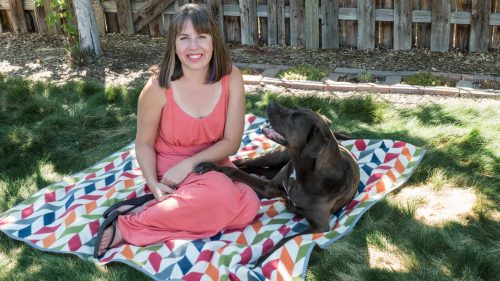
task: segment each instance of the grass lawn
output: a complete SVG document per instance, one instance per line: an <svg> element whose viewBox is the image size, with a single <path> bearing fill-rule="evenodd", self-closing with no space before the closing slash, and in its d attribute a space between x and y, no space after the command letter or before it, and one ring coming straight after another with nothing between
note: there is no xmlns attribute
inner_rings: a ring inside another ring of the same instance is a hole
<svg viewBox="0 0 500 281"><path fill-rule="evenodd" d="M358 138L385 138L402 140L428 149L427 153L416 172L406 186L376 205L364 215L352 232L323 251L314 251L307 272L307 280L500 280L500 220L498 188L500 184L500 114L498 101L484 102L472 99L450 99L450 103L431 103L424 105L402 108L383 102L369 95L346 98L339 98L329 95L313 96L279 95L274 92L247 92L247 110L261 116L269 100L277 100L283 104L307 106L324 114L333 120L333 128L350 134ZM0 213L4 212L40 189L91 165L132 141L135 135L136 123L136 101L142 85L128 89L121 87L106 88L94 82L71 82L61 85L27 81L21 78L7 77L0 74L0 199ZM9 238L2 233L0 239L0 280L150 280L147 276L123 264L117 264L101 267L73 256L45 253Z"/></svg>

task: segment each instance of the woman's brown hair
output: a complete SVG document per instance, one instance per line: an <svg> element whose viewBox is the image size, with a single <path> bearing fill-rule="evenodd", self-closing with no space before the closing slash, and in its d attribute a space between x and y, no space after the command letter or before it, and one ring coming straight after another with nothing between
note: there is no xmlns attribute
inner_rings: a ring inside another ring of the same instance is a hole
<svg viewBox="0 0 500 281"><path fill-rule="evenodd" d="M196 4L187 4L180 7L174 14L171 19L167 36L167 47L158 72L153 70L154 72L158 73L159 82L161 87L170 87L170 82L179 79L183 74L181 63L175 52L175 45L176 37L181 31L185 22L190 19L195 30L199 34L208 34L212 37L213 47L213 54L209 64L209 68L207 76L207 83L213 83L218 81L225 75L230 73L231 69L231 59L229 51L222 39L217 23L211 14L204 8Z"/></svg>

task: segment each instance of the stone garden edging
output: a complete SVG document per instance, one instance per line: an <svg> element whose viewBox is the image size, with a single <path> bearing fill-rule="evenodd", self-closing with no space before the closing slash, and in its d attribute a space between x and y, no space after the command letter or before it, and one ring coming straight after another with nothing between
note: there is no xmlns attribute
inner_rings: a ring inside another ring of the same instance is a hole
<svg viewBox="0 0 500 281"><path fill-rule="evenodd" d="M248 85L272 85L297 89L320 91L349 91L375 93L384 93L436 95L456 97L470 97L500 99L500 90L473 88L473 82L477 82L483 80L494 80L500 84L500 77L464 74L432 72L432 74L441 77L458 81L455 87L435 86L414 86L400 83L403 77L418 73L418 71L386 71L368 70L366 71L375 77L383 77L385 80L383 84L373 83L361 83L341 82L337 81L340 75L351 74L355 75L365 70L361 69L347 68L337 68L321 81L304 81L280 79L276 77L279 71L288 69L291 66L261 64L239 63L233 63L240 68L264 69L260 75L243 75L244 83Z"/></svg>

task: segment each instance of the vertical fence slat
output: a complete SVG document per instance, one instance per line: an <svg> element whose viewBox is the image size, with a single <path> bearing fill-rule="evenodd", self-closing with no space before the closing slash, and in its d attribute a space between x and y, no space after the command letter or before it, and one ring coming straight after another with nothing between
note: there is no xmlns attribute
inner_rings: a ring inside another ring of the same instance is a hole
<svg viewBox="0 0 500 281"><path fill-rule="evenodd" d="M375 0L358 0L358 40L357 47L359 50L363 50L374 49L375 47Z"/></svg>
<svg viewBox="0 0 500 281"><path fill-rule="evenodd" d="M394 25L393 19L392 21L380 21L376 22L376 27L375 38L376 46L381 46L385 47L392 48L393 44L393 37L394 29L393 25ZM394 12L393 0L376 0L375 9L392 9Z"/></svg>
<svg viewBox="0 0 500 281"><path fill-rule="evenodd" d="M452 43L452 47L456 49L464 50L468 50L469 46L470 36L470 24L452 24L452 28L450 33L450 39ZM469 0L453 0L451 3L451 12L471 12L471 5L470 7L471 1Z"/></svg>
<svg viewBox="0 0 500 281"><path fill-rule="evenodd" d="M286 43L286 30L285 9L285 1L283 0L277 0L276 4L276 8L277 28L277 43L280 45L285 45Z"/></svg>
<svg viewBox="0 0 500 281"><path fill-rule="evenodd" d="M449 50L450 42L450 28L451 6L450 0L443 0L439 1L432 1L432 12L431 35L431 51L438 51L445 52Z"/></svg>
<svg viewBox="0 0 500 281"><path fill-rule="evenodd" d="M0 13L0 33L3 33L4 31L4 29L3 24L1 10Z"/></svg>
<svg viewBox="0 0 500 281"><path fill-rule="evenodd" d="M304 0L290 0L290 47L299 47L304 46Z"/></svg>
<svg viewBox="0 0 500 281"><path fill-rule="evenodd" d="M226 16L228 17L224 17L224 25L225 31L224 29L226 41L231 42L240 43L241 41L240 17L232 16ZM224 4L238 4L238 0L224 0Z"/></svg>
<svg viewBox="0 0 500 281"><path fill-rule="evenodd" d="M268 23L269 17L258 17L258 23L257 27L258 33L258 43L261 44L267 43L268 39ZM267 7L267 1L269 0L257 0L257 3L256 8L260 5Z"/></svg>
<svg viewBox="0 0 500 281"><path fill-rule="evenodd" d="M305 3L304 33L305 37L305 43L306 49L315 50L319 49L319 11L318 7L319 1L317 0L306 0Z"/></svg>
<svg viewBox="0 0 500 281"><path fill-rule="evenodd" d="M208 8L209 9L216 20L222 37L223 41L225 37L224 34L224 22L223 9L222 0L207 0L207 4Z"/></svg>
<svg viewBox="0 0 500 281"><path fill-rule="evenodd" d="M394 0L394 32L393 39L394 37L393 46L394 50L410 50L412 41L412 7L411 3L406 0Z"/></svg>
<svg viewBox="0 0 500 281"><path fill-rule="evenodd" d="M104 10L104 9L100 0L94 0L93 3L93 9L96 17L96 21L100 36L105 35L106 31L105 15Z"/></svg>
<svg viewBox="0 0 500 281"><path fill-rule="evenodd" d="M340 44L345 45L351 47L357 47L357 21L353 20L340 20L339 22ZM340 0L340 8L357 8L357 0Z"/></svg>
<svg viewBox="0 0 500 281"><path fill-rule="evenodd" d="M13 30L15 32L26 32L28 31L24 13L24 9L22 0L9 0L9 2L10 10L9 10L12 22Z"/></svg>
<svg viewBox="0 0 500 281"><path fill-rule="evenodd" d="M257 44L257 40L258 30L257 24L258 20L257 15L257 8L256 1L240 1L241 35L241 44L246 45L253 46Z"/></svg>
<svg viewBox="0 0 500 281"><path fill-rule="evenodd" d="M48 25L48 32L51 34L56 34L60 32L61 31L61 27L60 23L56 23L55 25ZM53 8L49 5L51 5L51 0L44 0L43 5L45 13L46 16L53 12Z"/></svg>
<svg viewBox="0 0 500 281"><path fill-rule="evenodd" d="M41 33L48 33L48 27L47 23L45 19L45 11L43 6L37 6L39 7L35 7L35 20L37 24L38 28L38 31ZM1 22L0 24L1 26ZM0 31L1 33L1 29Z"/></svg>
<svg viewBox="0 0 500 281"><path fill-rule="evenodd" d="M321 0L322 26L322 49L329 49L331 48L338 49L340 45L339 32L339 1Z"/></svg>
<svg viewBox="0 0 500 281"><path fill-rule="evenodd" d="M130 0L118 0L116 1L118 22L120 33L125 34L133 34L134 32L134 27L133 22L131 5Z"/></svg>
<svg viewBox="0 0 500 281"><path fill-rule="evenodd" d="M491 26L490 30L491 30L492 37L491 38L490 48L495 49L500 49L500 26ZM500 13L500 0L493 0L496 2L492 3L492 12L495 13Z"/></svg>
<svg viewBox="0 0 500 281"><path fill-rule="evenodd" d="M277 21L279 20L277 16L277 0L268 0L267 3L267 13L268 35L267 39L268 37L267 43L269 46L278 44L277 43L278 31L278 23Z"/></svg>
<svg viewBox="0 0 500 281"><path fill-rule="evenodd" d="M472 6L471 13L472 11L471 26L470 41L469 48L470 52L485 52L488 50L490 34L489 22L490 18L491 8L491 0L472 0Z"/></svg>

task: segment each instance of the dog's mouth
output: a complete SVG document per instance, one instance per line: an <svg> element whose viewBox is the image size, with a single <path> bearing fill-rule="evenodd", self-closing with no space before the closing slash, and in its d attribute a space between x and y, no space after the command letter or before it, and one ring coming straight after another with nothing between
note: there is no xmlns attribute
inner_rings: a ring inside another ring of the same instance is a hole
<svg viewBox="0 0 500 281"><path fill-rule="evenodd" d="M283 145L287 144L286 143L286 138L275 130L274 129L270 124L267 124L262 127L262 130L265 136L277 143Z"/></svg>

